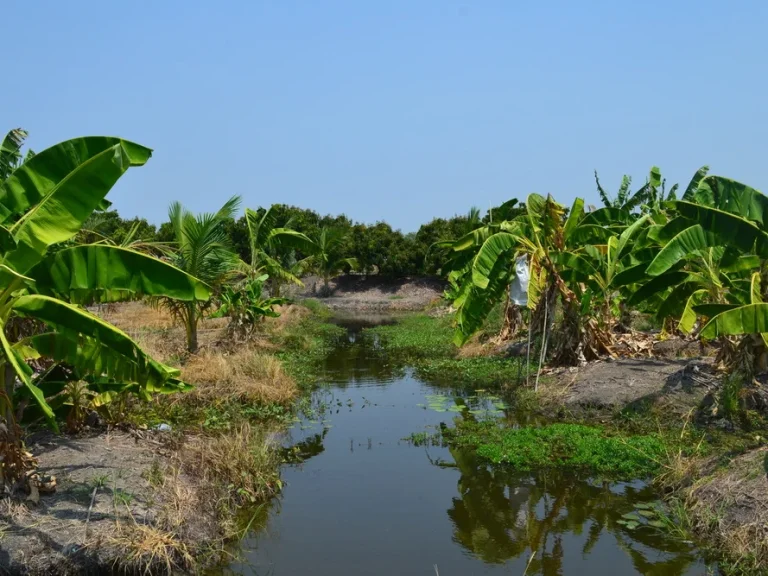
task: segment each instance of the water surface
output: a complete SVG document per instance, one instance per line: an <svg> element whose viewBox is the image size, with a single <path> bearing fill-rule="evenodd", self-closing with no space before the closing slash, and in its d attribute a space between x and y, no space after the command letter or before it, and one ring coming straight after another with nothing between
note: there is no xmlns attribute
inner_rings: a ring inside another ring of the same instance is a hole
<svg viewBox="0 0 768 576"><path fill-rule="evenodd" d="M285 490L254 518L256 528L242 541L242 561L229 567L234 573L267 575L485 575L626 575L683 576L708 573L694 546L648 524L657 495L642 483L608 483L556 473L522 474L506 468L489 466L470 452L436 446L419 446L403 439L412 433L452 423L455 418L474 417L485 410L497 412L504 405L486 393L452 389L419 381L410 370L388 361L380 342L361 330L359 322L347 322L349 331L325 362L325 387L315 393L310 414L292 428L289 440L301 464L287 465L283 472ZM461 412L465 404L474 411Z"/></svg>

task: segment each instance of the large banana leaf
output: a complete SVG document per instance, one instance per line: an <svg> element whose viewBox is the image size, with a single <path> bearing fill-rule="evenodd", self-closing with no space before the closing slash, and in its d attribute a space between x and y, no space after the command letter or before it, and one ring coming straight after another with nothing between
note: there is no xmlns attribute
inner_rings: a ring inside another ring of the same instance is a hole
<svg viewBox="0 0 768 576"><path fill-rule="evenodd" d="M705 317L712 318L726 311L732 310L740 306L737 304L707 303L693 306L693 310L698 314Z"/></svg>
<svg viewBox="0 0 768 576"><path fill-rule="evenodd" d="M636 305L646 300L652 296L665 290L671 287L681 285L688 277L688 273L681 271L676 272L670 272L656 277L646 283L635 292L628 300L628 305Z"/></svg>
<svg viewBox="0 0 768 576"><path fill-rule="evenodd" d="M760 258L755 255L746 255L730 254L727 250L720 262L720 268L721 272L729 273L744 272L742 271L752 270L760 267Z"/></svg>
<svg viewBox="0 0 768 576"><path fill-rule="evenodd" d="M584 214L584 200L581 198L576 198L572 206L563 229L563 234L567 244L570 235L577 227Z"/></svg>
<svg viewBox="0 0 768 576"><path fill-rule="evenodd" d="M134 382L146 387L151 391L165 386L168 381L178 376L178 370L163 365L142 354L137 361L129 359L103 344L97 339L80 335L74 338L64 332L39 334L24 340L24 344L34 349L41 355L66 364L74 369L77 375L81 379L89 375L106 377L123 383Z"/></svg>
<svg viewBox="0 0 768 576"><path fill-rule="evenodd" d="M112 137L95 136L72 139L58 144L38 153L18 167L5 182L0 185L0 222L6 222L11 216L21 215L37 204L72 172L92 158L116 146L122 147L130 163L135 166L143 165L151 155L151 150L131 142Z"/></svg>
<svg viewBox="0 0 768 576"><path fill-rule="evenodd" d="M619 208L607 207L603 207L586 214L580 224L585 225L597 225L604 226L608 225L615 226L618 224L625 224L630 222L632 218L630 212Z"/></svg>
<svg viewBox="0 0 768 576"><path fill-rule="evenodd" d="M731 179L718 176L707 176L699 184L695 197L696 201L759 223L765 228L768 228L768 197L751 187Z"/></svg>
<svg viewBox="0 0 768 576"><path fill-rule="evenodd" d="M696 192L702 179L706 176L709 170L709 166L705 165L698 170L696 172L689 183L681 199L685 201L690 201L694 199L694 195Z"/></svg>
<svg viewBox="0 0 768 576"><path fill-rule="evenodd" d="M707 249L710 245L706 234L700 225L693 225L676 235L670 242L665 245L648 267L646 273L650 276L654 277L662 274L694 251Z"/></svg>
<svg viewBox="0 0 768 576"><path fill-rule="evenodd" d="M58 433L58 430L53 412L46 402L43 393L32 381L26 369L26 365L21 362L18 358L10 343L5 335L5 327L3 323L0 323L0 342L5 360L13 369L15 373L37 402L53 429Z"/></svg>
<svg viewBox="0 0 768 576"><path fill-rule="evenodd" d="M639 283L647 278L646 270L649 265L646 263L641 263L625 269L615 276L612 283L614 287L619 287Z"/></svg>
<svg viewBox="0 0 768 576"><path fill-rule="evenodd" d="M689 281L677 285L662 299L652 305L649 304L650 309L655 311L656 318L661 321L668 317L675 318L680 318L691 295L701 288L702 290L702 286L699 282ZM656 296L661 296L657 292ZM658 278L665 278L663 276Z"/></svg>
<svg viewBox="0 0 768 576"><path fill-rule="evenodd" d="M738 247L744 253L752 252L758 239L765 241L768 237L759 227L742 217L710 207L683 201L677 201L672 203L679 213L699 225L708 233L713 235L719 245Z"/></svg>
<svg viewBox="0 0 768 576"><path fill-rule="evenodd" d="M59 296L78 303L113 300L110 296L117 292L121 295L139 295L162 296L186 301L208 299L211 291L204 283L179 269L156 258L129 249L108 245L99 244L77 246L58 251L48 256L28 272L28 276L36 281L36 291L43 294Z"/></svg>
<svg viewBox="0 0 768 576"><path fill-rule="evenodd" d="M515 235L504 232L500 232L491 236L483 244L474 259L472 265L472 280L475 286L483 289L487 288L491 279L493 271L500 269L497 265L502 258L509 258L509 267L511 267L512 261L512 253L518 245L518 239Z"/></svg>
<svg viewBox="0 0 768 576"><path fill-rule="evenodd" d="M142 362L146 355L129 336L117 328L84 310L75 306L47 296L39 295L27 295L16 298L12 305L14 311L24 316L38 319L58 332L63 332L73 337L78 334L94 338L117 353L134 362Z"/></svg>
<svg viewBox="0 0 768 576"><path fill-rule="evenodd" d="M68 240L76 235L84 223L112 187L128 168L140 161L132 154L139 147L121 142L96 155L79 165L62 180L38 203L17 222L10 230L19 246L7 255L4 263L23 274L42 259L49 246ZM149 151L148 150L143 160L149 157Z"/></svg>
<svg viewBox="0 0 768 576"><path fill-rule="evenodd" d="M612 229L602 225L590 224L580 224L576 229L571 232L568 238L568 244L572 247L590 244L605 244L611 236L615 235L618 231Z"/></svg>
<svg viewBox="0 0 768 576"><path fill-rule="evenodd" d="M702 338L712 339L721 336L748 334L759 334L768 332L768 302L741 306L722 312L714 317L705 325L700 334Z"/></svg>

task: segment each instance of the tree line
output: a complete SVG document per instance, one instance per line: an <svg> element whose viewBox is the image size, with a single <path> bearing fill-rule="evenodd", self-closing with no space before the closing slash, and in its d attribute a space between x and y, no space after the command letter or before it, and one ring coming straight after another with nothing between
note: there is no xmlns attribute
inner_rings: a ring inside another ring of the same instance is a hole
<svg viewBox="0 0 768 576"><path fill-rule="evenodd" d="M316 242L320 242L324 229L328 240L329 234L334 236L334 252L356 262L355 272L394 277L414 275L439 275L445 259L446 249L439 243L462 236L487 222L493 217L510 216L503 206L491 209L483 217L478 209L471 209L468 213L447 218L435 218L412 233L405 233L382 221L371 224L356 222L344 214L334 215L321 215L314 210L283 204L276 204L270 207L260 207L252 211L262 217L269 209L277 227L291 229L301 233ZM123 218L115 209L108 209L94 214L83 227L92 234L92 240L99 236L111 238L117 245L129 240L149 243L172 243L176 241L172 222L168 220L158 227L143 218ZM225 217L223 224L228 243L244 262L252 262L247 216ZM293 247L287 247L274 253L288 269L313 254Z"/></svg>

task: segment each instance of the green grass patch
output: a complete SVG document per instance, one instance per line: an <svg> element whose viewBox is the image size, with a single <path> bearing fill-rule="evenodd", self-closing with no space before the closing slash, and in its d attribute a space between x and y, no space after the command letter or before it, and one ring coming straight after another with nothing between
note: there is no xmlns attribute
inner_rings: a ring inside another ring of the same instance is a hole
<svg viewBox="0 0 768 576"><path fill-rule="evenodd" d="M396 324L378 326L368 329L371 333L378 334L384 341L385 348L388 354L398 357L406 361L422 358L450 358L456 354L456 348L453 343L453 330L450 317L435 318L424 315L411 315L402 317Z"/></svg>
<svg viewBox="0 0 768 576"><path fill-rule="evenodd" d="M319 380L324 359L332 350L337 339L343 337L346 333L345 329L337 325L325 322L325 317L313 314L296 325L273 337L273 342L280 348L276 355L282 362L287 373L294 378L301 387L311 387Z"/></svg>
<svg viewBox="0 0 768 576"><path fill-rule="evenodd" d="M668 455L669 441L657 434L630 436L612 433L603 428L576 424L553 424L540 427L500 428L495 421L460 423L456 429L443 431L451 444L474 447L478 455L494 463L510 465L519 470L526 471L553 468L586 473L616 480L649 477L659 472Z"/></svg>
<svg viewBox="0 0 768 576"><path fill-rule="evenodd" d="M518 383L519 377L525 378L524 359L509 359L494 357L478 357L474 358L448 358L422 359L415 362L417 377L428 382L443 384L470 385L476 388L492 388L510 386Z"/></svg>

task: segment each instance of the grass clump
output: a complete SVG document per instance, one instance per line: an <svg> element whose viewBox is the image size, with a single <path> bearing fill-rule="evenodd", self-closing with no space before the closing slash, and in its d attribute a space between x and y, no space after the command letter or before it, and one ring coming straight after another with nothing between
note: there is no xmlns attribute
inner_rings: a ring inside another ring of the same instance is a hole
<svg viewBox="0 0 768 576"><path fill-rule="evenodd" d="M449 440L453 443L475 447L478 455L498 464L504 463L523 471L538 469L554 468L587 473L614 479L631 479L650 476L659 472L668 450L665 439L658 435L627 436L609 433L604 428L573 424L553 424L541 427L501 428L493 421L478 423L466 422L450 433Z"/></svg>

